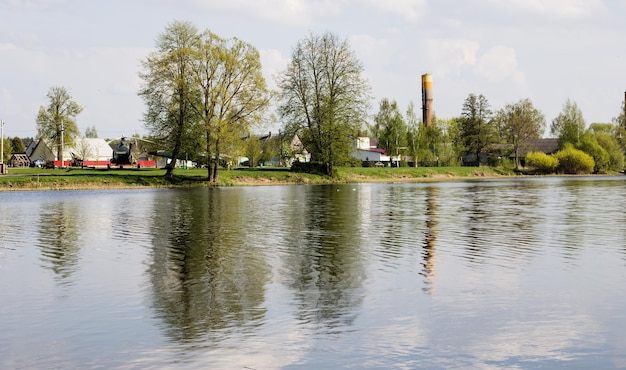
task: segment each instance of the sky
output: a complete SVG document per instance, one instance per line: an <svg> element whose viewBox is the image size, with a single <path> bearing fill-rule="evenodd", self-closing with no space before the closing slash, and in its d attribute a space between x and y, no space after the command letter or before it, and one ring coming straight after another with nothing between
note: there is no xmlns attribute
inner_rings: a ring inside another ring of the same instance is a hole
<svg viewBox="0 0 626 370"><path fill-rule="evenodd" d="M381 99L395 100L403 114L412 101L421 117L421 74L432 74L435 115L441 119L460 116L463 102L469 94L484 94L495 111L527 97L544 114L547 128L569 99L577 104L587 123L608 122L619 115L626 90L626 0L235 0L0 0L0 119L4 124L4 137L36 137L36 112L48 103L46 95L52 86L64 86L84 111L76 117L80 132L93 125L102 139L134 134L149 135L143 121L145 104L139 96L141 63L155 47L157 37L174 21L189 21L201 31L209 30L224 38L237 37L259 49L267 85L274 90L276 77L288 65L293 47L309 35L331 32L348 41L371 87L371 114L375 115ZM258 133L278 129L280 125L256 128Z"/></svg>

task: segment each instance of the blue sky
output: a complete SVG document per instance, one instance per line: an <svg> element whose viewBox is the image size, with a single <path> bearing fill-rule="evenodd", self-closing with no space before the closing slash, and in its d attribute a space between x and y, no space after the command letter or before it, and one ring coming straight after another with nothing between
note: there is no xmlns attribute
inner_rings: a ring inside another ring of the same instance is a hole
<svg viewBox="0 0 626 370"><path fill-rule="evenodd" d="M189 21L201 30L208 29L223 37L236 37L252 44L260 51L268 86L275 88L274 76L286 67L293 46L308 34L330 31L349 41L372 87L372 115L382 98L396 100L404 113L410 100L419 108L421 98L420 77L423 73L432 73L435 114L442 119L459 116L464 99L471 93L486 95L494 110L527 97L544 113L548 125L560 113L567 98L579 104L587 123L608 122L619 113L626 89L626 1L620 0L230 0L121 0L99 1L77 0L0 0L0 120L4 121L5 136L35 136L37 108L48 103L45 96L51 86L64 86L84 109L77 119L80 130L95 125L100 137L111 138L136 133L147 134L142 118L145 107L138 95L140 63L154 47L157 36L174 20ZM276 129L264 126L257 131Z"/></svg>

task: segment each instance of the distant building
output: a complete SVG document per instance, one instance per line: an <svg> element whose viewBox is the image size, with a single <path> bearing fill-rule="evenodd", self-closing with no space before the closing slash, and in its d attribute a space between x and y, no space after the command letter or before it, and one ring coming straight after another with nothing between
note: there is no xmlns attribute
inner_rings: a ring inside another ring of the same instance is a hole
<svg viewBox="0 0 626 370"><path fill-rule="evenodd" d="M384 149L378 148L376 146L370 138L365 136L361 136L356 138L356 142L354 152L353 150L352 156L357 158L361 160L365 166L383 165L386 166L393 160L399 160L399 157L393 158L386 153Z"/></svg>
<svg viewBox="0 0 626 370"><path fill-rule="evenodd" d="M30 165L30 160L28 156L24 153L13 153L10 158L8 162L8 166L11 167L29 167Z"/></svg>
<svg viewBox="0 0 626 370"><path fill-rule="evenodd" d="M555 138L541 138L539 139L531 139L521 144L519 148L519 158L522 165L524 165L526 155L531 152L541 152L549 155L554 154L559 150L559 140ZM482 152L479 155L480 164L489 164L489 158L507 158L510 160L515 160L515 153L513 152L514 144L507 143L505 144L492 144ZM462 162L464 166L476 166L476 155L473 153L467 153L462 158Z"/></svg>

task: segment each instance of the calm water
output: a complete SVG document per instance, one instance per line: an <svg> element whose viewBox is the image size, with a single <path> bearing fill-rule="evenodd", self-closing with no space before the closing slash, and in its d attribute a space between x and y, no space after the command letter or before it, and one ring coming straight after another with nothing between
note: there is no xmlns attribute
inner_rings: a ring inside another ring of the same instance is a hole
<svg viewBox="0 0 626 370"><path fill-rule="evenodd" d="M394 368L626 368L626 177L607 178L561 178L410 184L373 184L330 186L290 186L176 190L21 192L0 193L0 369L60 368L95 369L183 368L243 369Z"/></svg>

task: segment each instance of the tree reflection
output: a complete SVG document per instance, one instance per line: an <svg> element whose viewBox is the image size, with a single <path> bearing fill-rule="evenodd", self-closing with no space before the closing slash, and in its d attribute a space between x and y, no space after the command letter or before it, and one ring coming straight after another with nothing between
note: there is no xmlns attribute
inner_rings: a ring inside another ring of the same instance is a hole
<svg viewBox="0 0 626 370"><path fill-rule="evenodd" d="M493 183L487 186L483 184L470 187L466 191L469 196L468 204L460 209L460 217L467 224L462 229L466 230L465 238L467 242L464 255L466 259L478 265L482 265L491 258L495 258L490 253L498 250L497 258L514 258L518 260L520 256L527 255L535 251L534 241L537 240L536 227L542 216L537 213L528 212L528 209L535 209L539 199L535 194L532 182L522 182L515 183ZM514 240L503 240L501 235L511 235Z"/></svg>
<svg viewBox="0 0 626 370"><path fill-rule="evenodd" d="M49 204L45 205L39 214L38 231L38 245L41 250L43 267L49 269L54 272L61 282L65 284L72 284L71 275L78 269L79 255L80 249L78 245L79 232L77 224L77 220L79 220L77 207L68 202Z"/></svg>
<svg viewBox="0 0 626 370"><path fill-rule="evenodd" d="M265 285L269 278L269 268L262 254L246 243L243 234L247 224L246 209L240 198L218 189L198 189L194 191L178 191L171 197L159 197L154 209L155 225L152 256L153 262L149 269L153 294L153 304L158 316L166 324L167 334L172 340L182 343L210 340L219 341L222 330L233 330L238 327L259 325L265 313L264 303Z"/></svg>
<svg viewBox="0 0 626 370"><path fill-rule="evenodd" d="M361 253L361 222L353 217L358 214L358 192L346 186L315 186L304 192L305 198L301 207L295 207L289 210L292 224L288 226L287 243L292 251L284 256L287 269L287 286L295 291L297 316L301 322L311 324L317 329L320 325L332 333L340 327L350 326L355 318L356 306L360 305L363 299L362 286L365 276Z"/></svg>

